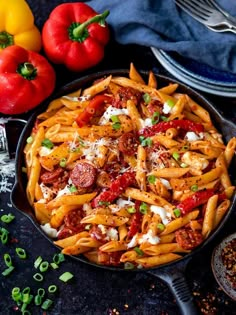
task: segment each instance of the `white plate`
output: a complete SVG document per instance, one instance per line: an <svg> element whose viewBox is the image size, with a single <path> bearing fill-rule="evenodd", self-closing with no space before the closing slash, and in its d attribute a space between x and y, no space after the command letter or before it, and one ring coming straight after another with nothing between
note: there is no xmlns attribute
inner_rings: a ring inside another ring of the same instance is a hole
<svg viewBox="0 0 236 315"><path fill-rule="evenodd" d="M206 77L195 75L190 71L182 66L180 67L178 63L177 63L171 58L167 58L168 54L164 53L161 51L153 47L151 47L152 52L157 59L166 70L175 77L182 82L198 90L211 94L227 97L236 97L236 82L233 80L230 82L223 81L222 76L220 77L218 82L216 79L210 79ZM222 81L224 83L222 86Z"/></svg>

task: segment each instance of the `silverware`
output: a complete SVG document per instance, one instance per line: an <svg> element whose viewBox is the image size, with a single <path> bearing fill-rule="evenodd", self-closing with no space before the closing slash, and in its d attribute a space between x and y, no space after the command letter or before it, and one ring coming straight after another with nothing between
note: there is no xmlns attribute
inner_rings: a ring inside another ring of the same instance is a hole
<svg viewBox="0 0 236 315"><path fill-rule="evenodd" d="M202 0L202 2L204 2L213 7L219 11L231 22L236 24L236 17L235 17L231 15L226 11L214 0Z"/></svg>
<svg viewBox="0 0 236 315"><path fill-rule="evenodd" d="M228 28L224 31L231 31L235 32L236 28L236 24L235 24L231 22L220 12L206 4L203 4L203 3L196 0L175 0L176 5L177 5L183 10L195 19L206 26L211 28L214 31L222 30L224 25ZM222 26L222 28L218 28L219 26ZM215 26L217 29L215 30Z"/></svg>

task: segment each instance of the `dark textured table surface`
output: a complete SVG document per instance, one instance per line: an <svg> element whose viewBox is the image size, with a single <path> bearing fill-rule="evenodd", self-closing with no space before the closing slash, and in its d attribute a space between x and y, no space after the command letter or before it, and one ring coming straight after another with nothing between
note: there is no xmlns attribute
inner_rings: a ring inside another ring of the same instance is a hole
<svg viewBox="0 0 236 315"><path fill-rule="evenodd" d="M45 260L51 261L54 254L59 252L35 228L28 219L11 206L10 199L10 194L14 178L14 172L11 177L7 177L8 185L4 188L0 183L0 215L11 212L15 215L15 220L7 226L10 233L10 242L6 245L0 245L0 310L0 314L20 314L11 298L11 291L13 287L18 286L22 288L29 286L35 293L40 286L46 288L51 284L58 284L59 291L53 299L55 303L47 314L58 315L155 315L170 315L179 314L178 306L166 284L162 281L144 272L138 273L114 272L83 264L68 257L59 269L48 272L43 283L37 283L32 277L36 271L33 267L34 260L40 255ZM212 274L210 261L213 248L225 236L235 231L236 214L234 213L229 221L212 243L189 262L185 273L188 284L196 302L199 306L199 314L224 314L232 315L236 314L236 304L219 287ZM132 45L128 46L121 46L111 40L106 50L106 55L103 61L96 67L84 73L76 74L69 73L62 67L56 67L58 77L57 88L85 74L96 71L117 68L128 68L132 61L138 69L150 70L170 76L157 61L149 48ZM204 94L225 116L235 121L236 113L236 105L234 99L217 97L210 95ZM12 256L15 270L9 277L3 277L1 273L5 268L3 257L4 253L8 253ZM57 277L65 271L71 271L75 277L68 283L61 282ZM23 247L29 255L24 261L16 258L15 247ZM28 307L34 315L43 314L42 310L37 306ZM4 163L0 161L0 182L4 173ZM18 135L12 135L13 142L17 142ZM29 114L18 117L27 119ZM3 222L0 227L6 227ZM11 162L8 167L15 164Z"/></svg>

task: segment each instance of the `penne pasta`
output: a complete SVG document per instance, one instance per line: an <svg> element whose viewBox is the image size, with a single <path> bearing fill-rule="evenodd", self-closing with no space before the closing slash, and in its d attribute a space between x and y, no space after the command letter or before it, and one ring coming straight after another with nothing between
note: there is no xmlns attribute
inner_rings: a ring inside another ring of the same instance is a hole
<svg viewBox="0 0 236 315"><path fill-rule="evenodd" d="M92 263L122 267L150 268L176 261L192 251L208 238L227 214L231 205L231 200L236 190L231 181L230 166L236 150L235 136L224 143L222 135L213 124L209 112L188 95L178 91L179 84L175 83L163 84L152 71L145 75L141 74L131 62L129 72L123 76L116 76L112 74L97 78L94 82L87 81L86 86L51 101L45 111L38 115L24 149L24 154L27 180L26 193L27 198L34 211L37 221L42 225L46 224L53 229L54 235L53 242L66 255L82 255Z"/></svg>

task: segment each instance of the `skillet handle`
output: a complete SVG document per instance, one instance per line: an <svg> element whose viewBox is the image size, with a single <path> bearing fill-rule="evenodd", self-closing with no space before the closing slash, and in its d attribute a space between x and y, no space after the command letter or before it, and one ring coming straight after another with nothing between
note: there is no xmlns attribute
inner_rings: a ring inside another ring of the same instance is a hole
<svg viewBox="0 0 236 315"><path fill-rule="evenodd" d="M201 313L198 309L196 304L195 304L193 296L188 286L185 276L184 272L189 261L190 260L186 260L182 262L179 262L178 265L171 266L167 266L163 269L159 270L159 269L147 271L147 273L158 278L162 279L168 286L172 293L176 299L182 315L198 315Z"/></svg>

